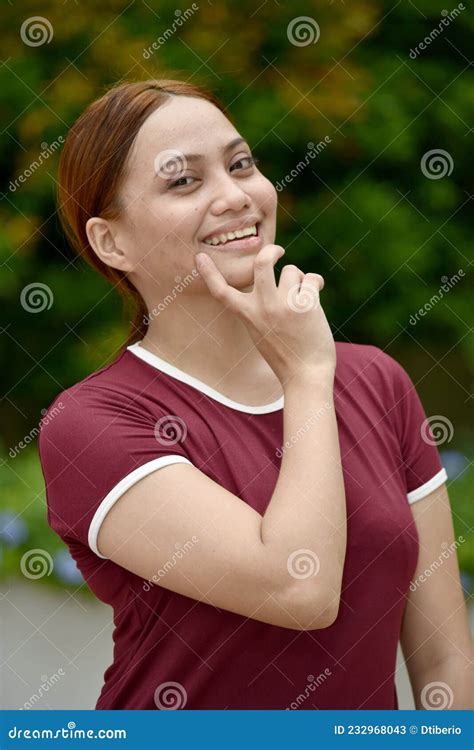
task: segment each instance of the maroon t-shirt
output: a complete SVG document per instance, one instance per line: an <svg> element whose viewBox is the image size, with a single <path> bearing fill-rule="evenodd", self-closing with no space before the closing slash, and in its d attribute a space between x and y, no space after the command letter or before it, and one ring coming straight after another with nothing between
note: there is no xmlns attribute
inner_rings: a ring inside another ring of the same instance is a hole
<svg viewBox="0 0 474 750"><path fill-rule="evenodd" d="M283 445L283 399L258 407L236 403L135 343L111 364L61 393L50 407L40 434L39 447L47 494L48 521L52 529L66 542L90 589L114 610L114 659L106 671L96 709L398 709L394 678L398 640L409 587L418 559L418 537L410 506L447 480L421 403L409 376L395 360L376 347L336 342L337 359L334 393L347 503L347 545L340 610L335 624L322 630L298 631L265 624L170 591L159 585L163 570L149 583L104 557L97 548L98 530L108 511L138 479L171 463L187 461L263 515L272 496L280 468ZM171 565L179 564L180 554L199 555L192 539L179 541Z"/></svg>

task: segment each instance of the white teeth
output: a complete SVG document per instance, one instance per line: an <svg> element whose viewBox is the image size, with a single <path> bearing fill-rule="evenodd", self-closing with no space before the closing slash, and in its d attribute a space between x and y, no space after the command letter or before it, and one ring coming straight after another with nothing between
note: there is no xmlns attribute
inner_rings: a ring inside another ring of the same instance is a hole
<svg viewBox="0 0 474 750"><path fill-rule="evenodd" d="M228 241L234 240L236 238L242 238L242 237L255 235L257 234L256 225L253 225L248 227L241 230L237 230L234 232L230 232L225 234L221 234L210 239L206 239L204 243L212 245L224 244Z"/></svg>

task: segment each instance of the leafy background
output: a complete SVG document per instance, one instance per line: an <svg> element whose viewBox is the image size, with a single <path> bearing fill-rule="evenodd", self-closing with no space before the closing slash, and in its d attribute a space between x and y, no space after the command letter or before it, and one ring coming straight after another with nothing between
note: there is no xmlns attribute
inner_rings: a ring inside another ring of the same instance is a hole
<svg viewBox="0 0 474 750"><path fill-rule="evenodd" d="M453 7L422 0L330 2L259 3L204 2L178 27L190 5L177 6L175 2L84 2L43 0L40 12L36 2L4 4L0 98L3 122L0 157L4 183L0 205L0 293L2 297L2 374L0 480L4 509L0 519L0 551L5 576L19 575L21 555L32 548L46 549L55 558L52 573L41 580L41 585L81 585L81 578L66 549L46 524L44 487L34 440L18 450L19 443L36 430L43 411L58 393L113 358L125 339L129 324L118 297L106 281L73 256L61 234L55 210L57 153L51 156L14 191L10 184L38 158L43 144L57 142L88 104L114 82L167 76L170 69L188 80L209 86L226 104L233 119L261 161L260 168L276 185L307 155L308 145L330 137L330 144L281 192L277 240L302 270L318 270L326 278L325 309L337 340L372 343L401 361L414 381L428 415L440 415L452 425L452 438L438 445L446 468L456 533L468 540L457 549L466 590L472 589L474 573L474 512L472 503L474 438L469 418L474 364L472 329L472 168L471 155L474 90L470 65L474 22L467 8L417 56L409 55ZM26 285L39 282L48 285L55 299L50 308L34 314L24 309L19 298ZM311 16L321 32L315 43L296 45L288 39L288 25L298 16ZM23 42L22 23L39 13L52 25L53 37L36 47ZM421 168L422 156L434 149L447 151L453 166L452 172L438 178L425 176ZM466 275L414 325L409 320L460 268ZM168 30L165 43L143 55Z"/></svg>

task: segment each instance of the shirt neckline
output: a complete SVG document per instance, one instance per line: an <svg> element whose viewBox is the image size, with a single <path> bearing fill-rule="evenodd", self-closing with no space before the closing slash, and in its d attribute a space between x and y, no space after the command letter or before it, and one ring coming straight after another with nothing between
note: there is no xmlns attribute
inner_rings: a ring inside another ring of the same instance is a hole
<svg viewBox="0 0 474 750"><path fill-rule="evenodd" d="M262 414L271 413L279 410L284 407L284 395L274 402L262 405L248 405L237 402L227 397L202 381L176 367L169 362L156 355L149 350L141 346L141 342L139 341L127 347L127 350L150 365L179 381L188 385L214 400L234 410L251 414Z"/></svg>

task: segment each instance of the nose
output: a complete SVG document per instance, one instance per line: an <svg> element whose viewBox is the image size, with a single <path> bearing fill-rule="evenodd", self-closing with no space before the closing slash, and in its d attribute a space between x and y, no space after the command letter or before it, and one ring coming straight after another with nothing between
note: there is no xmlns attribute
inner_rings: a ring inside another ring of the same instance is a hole
<svg viewBox="0 0 474 750"><path fill-rule="evenodd" d="M212 203L211 212L215 215L219 215L227 211L239 212L242 208L249 207L251 203L251 197L231 174L226 174L216 181L215 190L215 196Z"/></svg>

